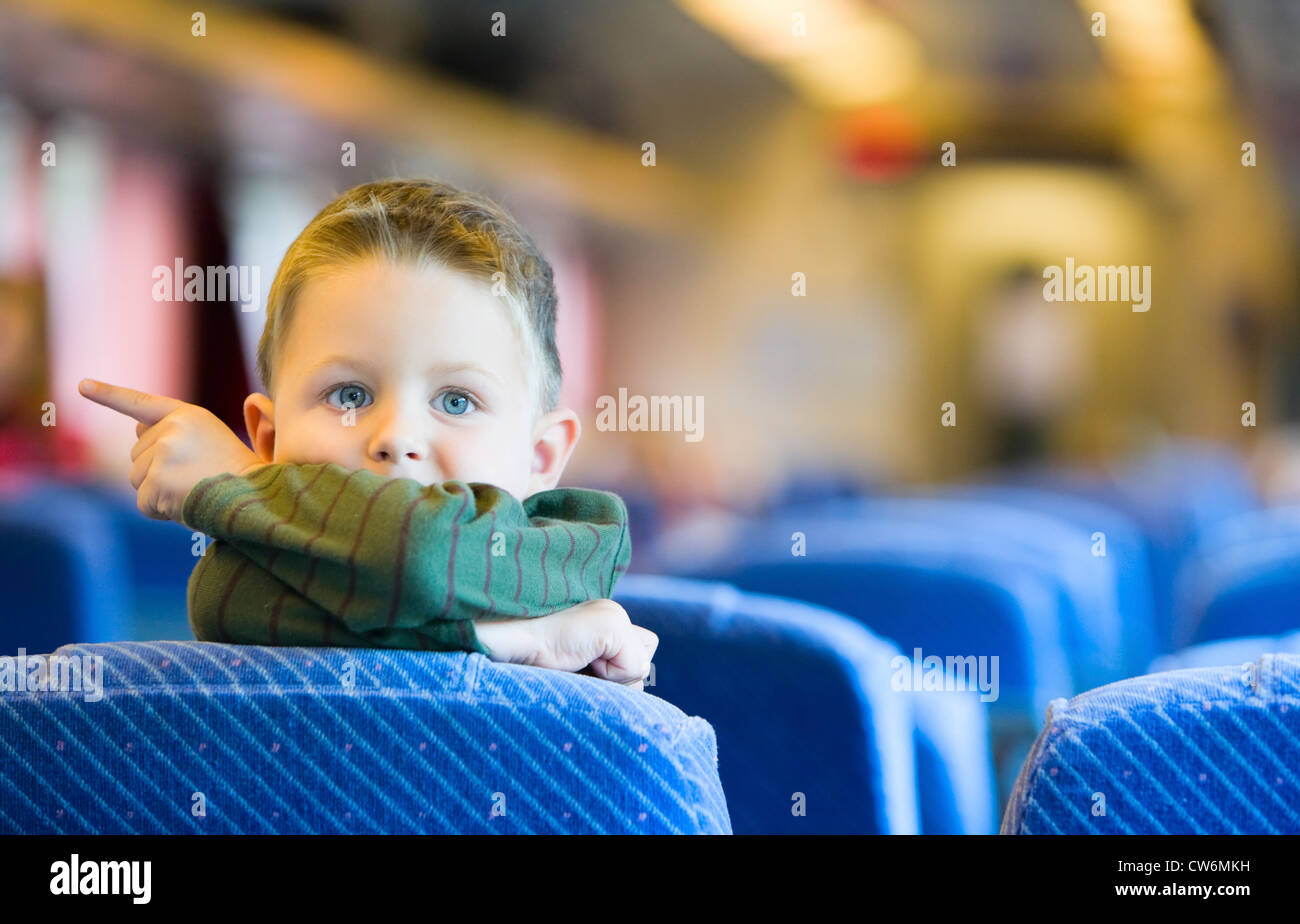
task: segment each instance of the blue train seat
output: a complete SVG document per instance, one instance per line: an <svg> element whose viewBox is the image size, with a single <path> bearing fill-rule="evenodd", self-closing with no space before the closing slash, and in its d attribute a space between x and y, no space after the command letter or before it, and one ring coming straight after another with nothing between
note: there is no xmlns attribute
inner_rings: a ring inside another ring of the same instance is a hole
<svg viewBox="0 0 1300 924"><path fill-rule="evenodd" d="M1300 508L1290 506L1252 512L1225 521L1203 534L1178 575L1175 587L1174 641L1179 647L1240 636L1275 635L1300 628Z"/></svg>
<svg viewBox="0 0 1300 924"><path fill-rule="evenodd" d="M0 582L5 587L6 603L0 621L0 655L43 652L73 641L108 641L128 637L132 627L129 569L115 526L100 504L75 491L47 490L44 484L26 483L18 492L0 495Z"/></svg>
<svg viewBox="0 0 1300 924"><path fill-rule="evenodd" d="M1160 648L1153 583L1151 542L1132 519L1117 509L1093 500L1041 488L1007 483L959 484L942 491L941 496L981 500L1028 509L1065 520L1088 536L1090 555L1110 558L1114 565L1124 649L1123 667L1126 676L1142 673Z"/></svg>
<svg viewBox="0 0 1300 924"><path fill-rule="evenodd" d="M102 659L97 692L79 675L80 690L0 691L0 830L4 833L731 833L713 728L655 696L590 676L493 662L481 654L330 648L280 648L192 642L129 643L65 646L55 653L65 659Z"/></svg>
<svg viewBox="0 0 1300 924"><path fill-rule="evenodd" d="M1046 724L1019 776L1000 829L1005 834L1088 834L1300 833L1300 655L1268 653L1247 664L1174 670L1120 681L1053 704Z"/></svg>
<svg viewBox="0 0 1300 924"><path fill-rule="evenodd" d="M1258 659L1261 655L1277 653L1300 654L1300 631L1280 636L1255 636L1225 639L1195 645L1155 659L1150 666L1151 673L1195 667L1214 667L1239 665Z"/></svg>
<svg viewBox="0 0 1300 924"><path fill-rule="evenodd" d="M891 665L899 651L839 614L792 601L741 593L731 586L628 574L616 588L615 600L624 606L633 622L659 635L652 692L707 719L717 732L720 752L719 768L736 833L918 833L920 829L916 784L913 700L890 689Z"/></svg>
<svg viewBox="0 0 1300 924"><path fill-rule="evenodd" d="M838 527L837 531L860 534L850 541L860 547L869 542L885 548L925 535L925 544L938 545L966 561L1010 563L1022 571L1031 571L1056 586L1072 674L1079 690L1126 676L1131 631L1138 634L1132 645L1142 646L1145 632L1126 628L1120 610L1122 589L1117 560L1093 554L1093 534L1060 517L1017 505L972 498L925 495L875 498L851 504L818 505L785 512L785 521L793 527L812 518L820 522L850 524ZM1147 657L1131 659L1144 666Z"/></svg>

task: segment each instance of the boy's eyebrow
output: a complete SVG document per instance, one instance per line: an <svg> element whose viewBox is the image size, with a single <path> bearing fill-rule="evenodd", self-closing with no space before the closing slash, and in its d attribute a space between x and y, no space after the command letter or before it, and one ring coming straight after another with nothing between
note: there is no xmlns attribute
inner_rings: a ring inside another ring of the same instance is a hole
<svg viewBox="0 0 1300 924"><path fill-rule="evenodd" d="M472 362L445 362L432 364L427 370L430 375L439 374L445 375L460 372L476 372L489 378L498 384L502 384L502 378L480 364ZM334 365L350 366L368 374L374 371L366 362L341 354L332 354L310 367L307 374L311 375L326 367Z"/></svg>
<svg viewBox="0 0 1300 924"><path fill-rule="evenodd" d="M306 371L309 376L324 368L335 365L348 366L359 369L368 374L373 371L369 365L363 361L341 354L333 354L314 364Z"/></svg>
<svg viewBox="0 0 1300 924"><path fill-rule="evenodd" d="M475 372L490 378L499 384L503 383L500 377L485 367L473 362L448 362L446 363L435 363L427 369L430 374L453 374L459 372Z"/></svg>

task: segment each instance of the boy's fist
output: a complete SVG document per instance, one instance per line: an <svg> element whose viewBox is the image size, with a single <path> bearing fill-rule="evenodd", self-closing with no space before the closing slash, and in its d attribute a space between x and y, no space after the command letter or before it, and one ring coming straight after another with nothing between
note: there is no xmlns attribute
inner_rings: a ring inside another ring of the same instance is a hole
<svg viewBox="0 0 1300 924"><path fill-rule="evenodd" d="M185 499L198 482L209 476L225 473L245 475L265 464L230 429L208 410L173 398L150 394L85 378L79 385L79 392L89 399L137 420L137 441L132 450L131 484L138 492L138 507L146 516L180 522Z"/></svg>
<svg viewBox="0 0 1300 924"><path fill-rule="evenodd" d="M586 670L596 676L642 690L658 643L655 633L632 624L625 610L613 600L597 599L542 617L506 620L475 620L476 633L492 660L575 672Z"/></svg>

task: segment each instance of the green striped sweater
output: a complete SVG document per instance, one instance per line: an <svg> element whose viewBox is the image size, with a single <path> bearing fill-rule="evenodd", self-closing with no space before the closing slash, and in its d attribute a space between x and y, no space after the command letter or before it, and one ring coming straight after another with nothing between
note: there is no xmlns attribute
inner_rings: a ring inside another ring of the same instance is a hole
<svg viewBox="0 0 1300 924"><path fill-rule="evenodd" d="M212 537L188 584L188 617L197 640L248 644L410 648L487 653L474 632L473 619L531 618L610 595L630 556L626 510L617 494L574 488L547 490L520 501L496 486L452 481L426 486L408 478L391 478L330 463L275 463L243 477L225 473L202 480L187 496L182 515L185 524Z"/></svg>

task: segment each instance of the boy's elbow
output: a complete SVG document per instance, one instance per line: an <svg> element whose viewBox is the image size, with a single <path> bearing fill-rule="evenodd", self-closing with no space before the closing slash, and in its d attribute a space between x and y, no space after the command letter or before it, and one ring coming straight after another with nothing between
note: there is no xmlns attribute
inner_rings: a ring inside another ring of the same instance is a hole
<svg viewBox="0 0 1300 924"><path fill-rule="evenodd" d="M212 594L207 592L197 577L202 566L202 559L191 575L187 590L187 610L189 624L195 639L199 641L220 641L218 630L217 605Z"/></svg>
<svg viewBox="0 0 1300 924"><path fill-rule="evenodd" d="M231 585L239 579L241 555L226 543L214 540L208 546L191 573L187 586L187 614L191 630L198 641L225 642L231 641L222 624L222 604L230 595Z"/></svg>

